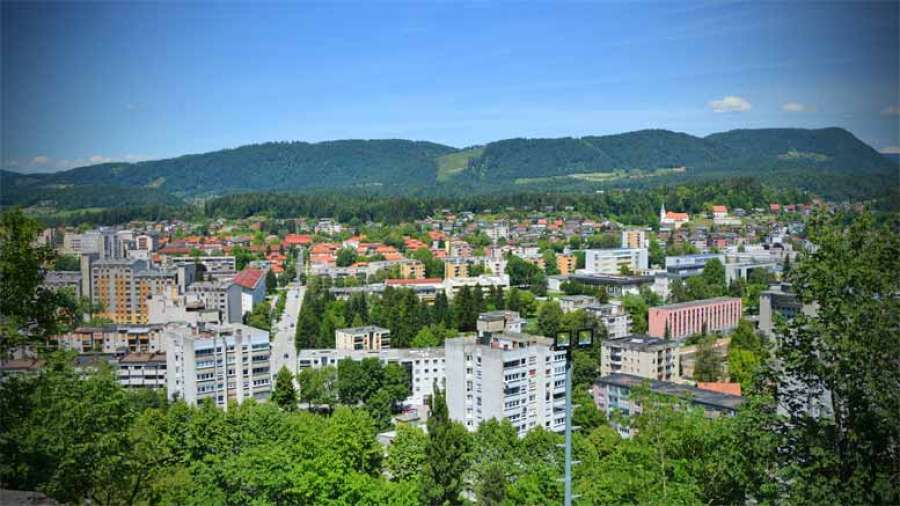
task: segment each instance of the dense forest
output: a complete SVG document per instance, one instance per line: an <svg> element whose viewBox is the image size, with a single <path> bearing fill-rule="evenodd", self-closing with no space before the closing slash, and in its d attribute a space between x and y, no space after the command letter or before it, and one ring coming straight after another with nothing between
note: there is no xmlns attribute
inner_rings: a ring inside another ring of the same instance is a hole
<svg viewBox="0 0 900 506"><path fill-rule="evenodd" d="M103 225L127 222L131 220L151 220L175 218L197 220L259 216L275 218L334 218L346 223L362 224L371 221L393 224L429 217L437 210L505 213L509 207L516 209L510 214L524 216L549 207L558 211L571 210L585 215L606 217L637 225L657 224L660 205L664 203L667 209L695 213L705 211L709 204L723 204L733 208L751 209L757 207L766 208L770 202L789 203L807 203L813 197L805 192L793 190L778 190L751 178L733 178L683 185L658 187L639 190L612 190L599 193L548 191L501 192L483 195L457 196L402 196L360 191L341 192L277 193L245 193L212 199L198 205L170 206L154 205L94 210L83 210L51 215L37 215L50 225L66 224L75 225L86 223Z"/></svg>
<svg viewBox="0 0 900 506"><path fill-rule="evenodd" d="M163 160L134 163L107 163L50 174L20 174L0 170L0 205L39 206L58 209L94 208L146 204L171 205L174 200L204 198L247 192L334 190L345 192L360 189L385 195L460 196L515 191L588 191L652 187L712 179L751 175L777 189L797 188L836 198L864 198L896 182L898 164L883 156L840 127L816 130L790 129L738 130L700 137L663 130L646 130L616 135L550 139L507 139L461 150L440 144L399 140L347 140L316 143L294 142L266 143Z"/></svg>

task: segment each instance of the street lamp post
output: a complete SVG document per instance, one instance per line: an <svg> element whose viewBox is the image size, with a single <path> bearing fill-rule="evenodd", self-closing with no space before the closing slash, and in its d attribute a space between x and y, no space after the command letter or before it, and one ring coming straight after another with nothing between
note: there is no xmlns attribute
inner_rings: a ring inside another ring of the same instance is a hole
<svg viewBox="0 0 900 506"><path fill-rule="evenodd" d="M593 346L594 338L594 328L577 329L574 333L569 331L561 331L556 334L553 345L554 351L566 350L565 377L565 421L564 444L564 506L571 506L574 497L572 491L572 411L572 385L573 353L575 348L589 348Z"/></svg>

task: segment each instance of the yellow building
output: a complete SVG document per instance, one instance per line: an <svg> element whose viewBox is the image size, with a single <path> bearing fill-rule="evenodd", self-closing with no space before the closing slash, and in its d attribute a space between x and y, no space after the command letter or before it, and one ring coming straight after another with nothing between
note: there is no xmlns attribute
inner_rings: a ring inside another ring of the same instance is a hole
<svg viewBox="0 0 900 506"><path fill-rule="evenodd" d="M147 301L151 295L177 291L177 277L175 271L157 271L148 269L147 263L141 260L102 260L91 265L92 302L102 306L103 311L95 316L107 318L118 324L143 324L148 322L149 310Z"/></svg>
<svg viewBox="0 0 900 506"><path fill-rule="evenodd" d="M424 264L418 261L411 261L409 262L405 262L400 265L400 273L402 278L407 279L425 279L425 268Z"/></svg>
<svg viewBox="0 0 900 506"><path fill-rule="evenodd" d="M452 261L448 260L445 264L445 272L444 279L450 279L464 277L469 277L469 272L468 263L461 261Z"/></svg>
<svg viewBox="0 0 900 506"><path fill-rule="evenodd" d="M643 229L626 229L622 231L621 240L621 248L635 249L647 247L647 242L646 231Z"/></svg>
<svg viewBox="0 0 900 506"><path fill-rule="evenodd" d="M574 273L576 269L577 265L577 259L575 255L557 255L556 260L557 267L561 275L568 275Z"/></svg>

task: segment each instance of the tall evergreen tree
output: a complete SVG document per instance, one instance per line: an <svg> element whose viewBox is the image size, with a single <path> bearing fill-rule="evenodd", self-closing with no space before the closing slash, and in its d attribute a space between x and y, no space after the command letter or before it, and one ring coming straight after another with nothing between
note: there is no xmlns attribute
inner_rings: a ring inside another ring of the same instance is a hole
<svg viewBox="0 0 900 506"><path fill-rule="evenodd" d="M293 376L285 365L276 374L274 387L271 396L271 401L279 406L284 410L292 412L296 410L298 398L296 390L293 383Z"/></svg>
<svg viewBox="0 0 900 506"><path fill-rule="evenodd" d="M422 474L420 500L422 504L437 506L462 504L461 493L464 487L464 476L467 466L469 447L469 433L460 423L452 421L449 416L445 395L435 383L430 404L431 412L427 422L428 438L424 468Z"/></svg>
<svg viewBox="0 0 900 506"><path fill-rule="evenodd" d="M455 326L454 323L448 299L446 295L443 291L439 291L436 296L434 304L432 308L432 321L436 324L442 324L446 327L450 328Z"/></svg>

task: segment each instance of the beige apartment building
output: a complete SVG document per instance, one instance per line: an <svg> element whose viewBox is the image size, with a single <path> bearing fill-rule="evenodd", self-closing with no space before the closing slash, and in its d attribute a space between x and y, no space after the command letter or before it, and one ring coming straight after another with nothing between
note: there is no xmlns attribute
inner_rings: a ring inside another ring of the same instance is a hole
<svg viewBox="0 0 900 506"><path fill-rule="evenodd" d="M339 350L364 351L375 352L390 348L390 330L385 328L370 325L361 327L338 329L335 332L335 348Z"/></svg>
<svg viewBox="0 0 900 506"><path fill-rule="evenodd" d="M400 264L400 274L403 279L425 279L425 268L424 264L418 261L411 261L409 262L404 262Z"/></svg>
<svg viewBox="0 0 900 506"><path fill-rule="evenodd" d="M462 278L469 277L469 266L467 262L459 260L454 261L452 260L445 261L445 272L444 279Z"/></svg>
<svg viewBox="0 0 900 506"><path fill-rule="evenodd" d="M108 318L117 324L144 324L148 322L149 316L148 300L151 295L167 293L177 294L178 288L177 275L175 271L148 270L147 263L141 260L102 260L91 264L92 302L101 304L104 310L96 316Z"/></svg>
<svg viewBox="0 0 900 506"><path fill-rule="evenodd" d="M632 335L622 338L605 340L602 345L601 352L601 376L606 376L617 373L633 375L655 380L668 381L679 381L679 347L678 342L641 335Z"/></svg>

